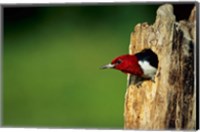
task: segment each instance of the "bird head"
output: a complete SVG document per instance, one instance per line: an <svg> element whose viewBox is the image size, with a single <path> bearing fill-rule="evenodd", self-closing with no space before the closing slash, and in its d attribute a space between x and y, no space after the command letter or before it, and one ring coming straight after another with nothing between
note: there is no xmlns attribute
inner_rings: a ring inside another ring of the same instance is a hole
<svg viewBox="0 0 200 132"><path fill-rule="evenodd" d="M122 72L127 73L138 75L141 75L142 73L142 71L138 63L138 60L136 56L127 54L128 55L124 55L117 57L111 61L112 62L108 64L101 67L101 69L109 69L111 68L122 71Z"/></svg>

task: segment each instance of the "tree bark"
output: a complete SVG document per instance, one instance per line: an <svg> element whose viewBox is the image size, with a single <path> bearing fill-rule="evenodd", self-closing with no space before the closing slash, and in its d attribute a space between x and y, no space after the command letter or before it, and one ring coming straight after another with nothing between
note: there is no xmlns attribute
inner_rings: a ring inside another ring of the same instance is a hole
<svg viewBox="0 0 200 132"><path fill-rule="evenodd" d="M137 24L134 30L131 34L130 44L129 49L130 54L136 53L146 48L149 48L157 54L159 62L157 72L155 78L155 83L151 81L144 81L139 88L132 84L128 86L125 97L124 114L124 125L125 129L149 129L153 130L164 129L195 129L196 125L196 87L194 73L194 56L196 44L196 8L194 7L188 20L182 20L176 23L175 16L173 13L173 6L169 4L166 4L159 7L157 11L157 16L154 25L148 25L147 23Z"/></svg>

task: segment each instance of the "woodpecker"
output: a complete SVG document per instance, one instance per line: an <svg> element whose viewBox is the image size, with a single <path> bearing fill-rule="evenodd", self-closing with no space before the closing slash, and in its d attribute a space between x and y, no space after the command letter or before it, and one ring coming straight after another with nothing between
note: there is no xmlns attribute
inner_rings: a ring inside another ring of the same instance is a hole
<svg viewBox="0 0 200 132"><path fill-rule="evenodd" d="M133 55L128 54L119 56L112 60L110 64L105 65L100 68L103 69L108 69L110 68L122 71L124 73L133 75L139 78L140 78L139 84L137 81L137 86L141 85L142 82L141 81L147 80L151 80L155 83L154 78L157 71L158 65L158 59L156 54L150 49L145 49Z"/></svg>

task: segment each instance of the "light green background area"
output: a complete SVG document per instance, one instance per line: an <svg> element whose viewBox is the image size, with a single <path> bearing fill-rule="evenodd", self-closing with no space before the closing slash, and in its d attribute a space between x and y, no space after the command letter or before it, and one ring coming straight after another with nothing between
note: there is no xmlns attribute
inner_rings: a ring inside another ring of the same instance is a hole
<svg viewBox="0 0 200 132"><path fill-rule="evenodd" d="M37 9L38 14L8 24L4 20L3 51L3 126L30 127L53 127L76 128L123 128L123 123L124 99L126 87L126 75L116 70L100 70L99 67L110 62L114 57L128 53L128 48L130 40L130 34L137 23L147 22L151 25L155 20L157 5L133 5L117 5L81 6L79 5L73 6L41 7Z"/></svg>

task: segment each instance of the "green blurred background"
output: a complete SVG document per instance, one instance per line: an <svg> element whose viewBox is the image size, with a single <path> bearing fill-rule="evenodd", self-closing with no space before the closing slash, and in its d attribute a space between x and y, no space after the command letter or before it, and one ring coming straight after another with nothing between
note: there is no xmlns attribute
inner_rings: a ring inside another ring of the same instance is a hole
<svg viewBox="0 0 200 132"><path fill-rule="evenodd" d="M110 62L115 57L123 54L127 54L130 40L130 34L137 23L146 22L150 24L154 22L158 5L114 4L116 5L64 5L25 7L3 7L4 16L3 47L3 126L24 127L54 127L77 128L123 128L124 99L126 87L126 75L115 70L100 70L99 67Z"/></svg>

